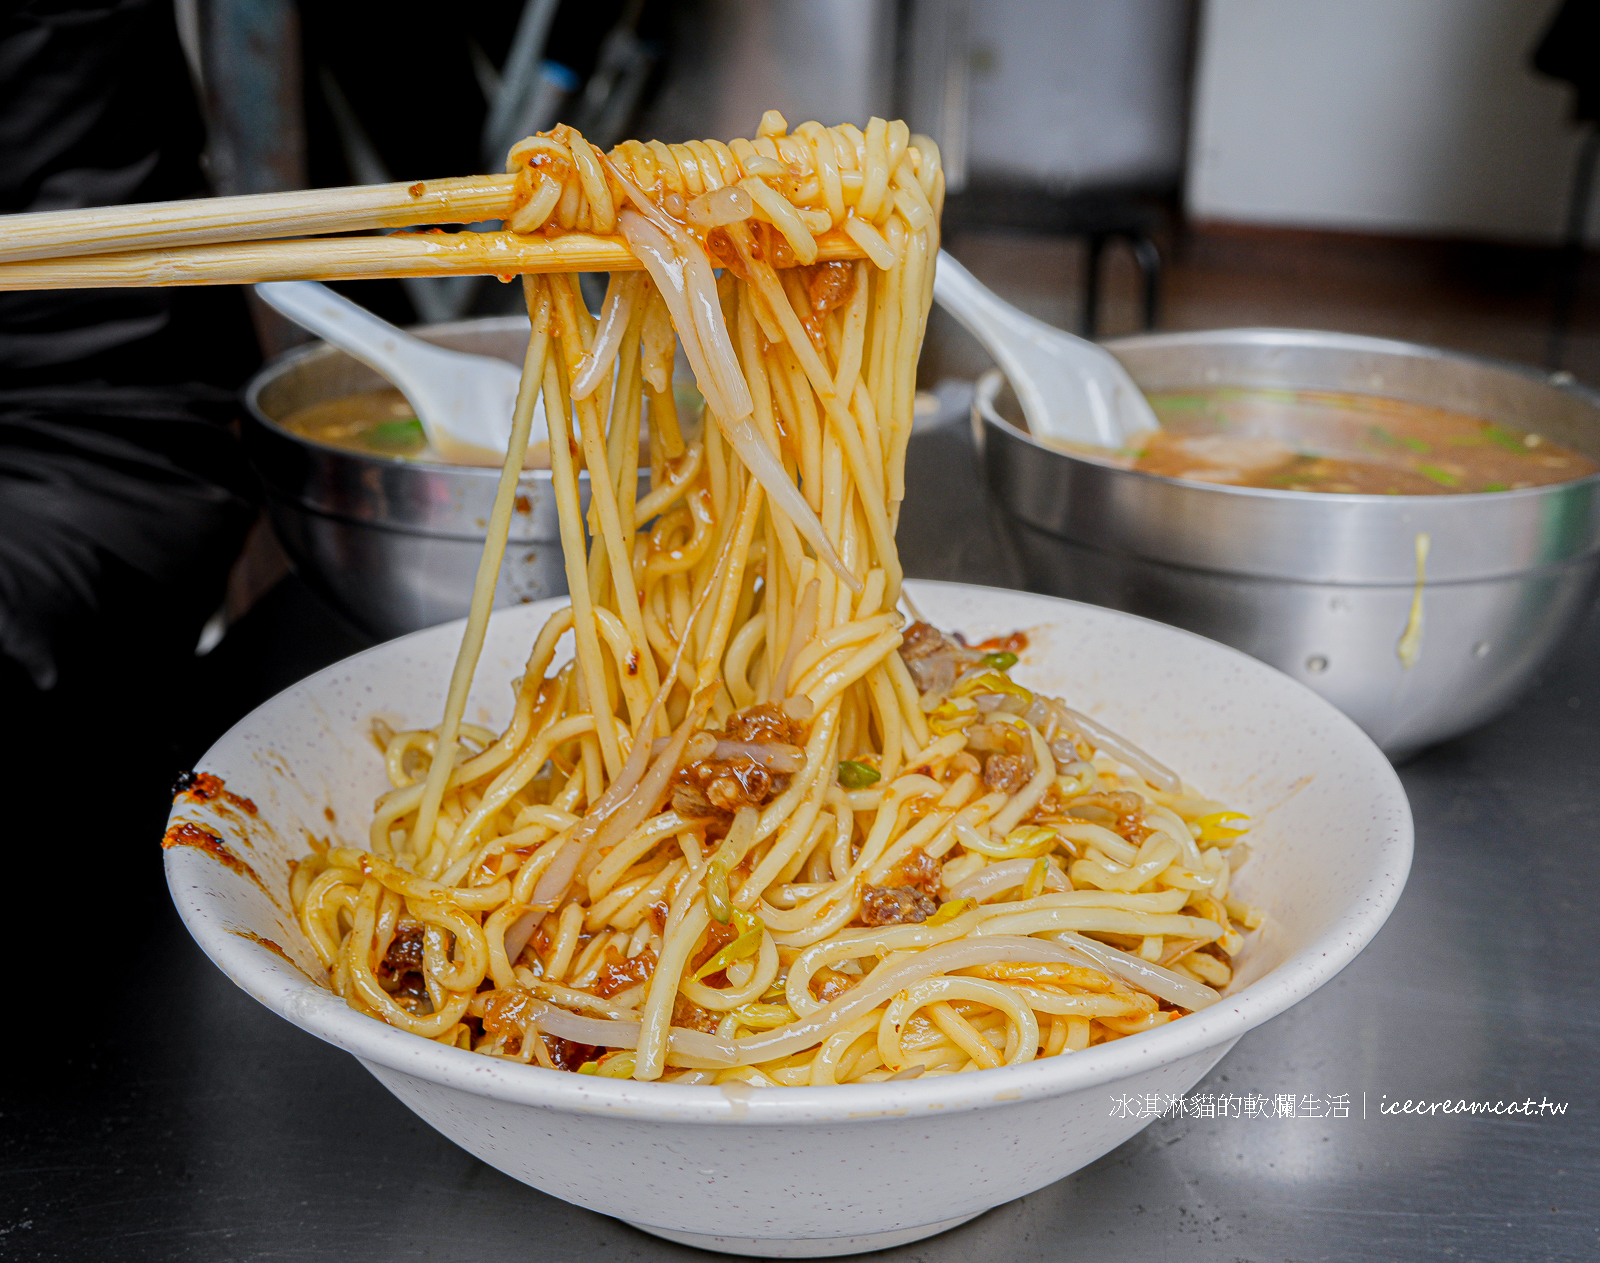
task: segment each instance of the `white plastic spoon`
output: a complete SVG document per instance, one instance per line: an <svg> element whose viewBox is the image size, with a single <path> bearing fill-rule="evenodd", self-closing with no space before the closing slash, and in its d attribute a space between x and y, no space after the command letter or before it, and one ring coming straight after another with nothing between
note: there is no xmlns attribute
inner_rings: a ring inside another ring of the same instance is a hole
<svg viewBox="0 0 1600 1263"><path fill-rule="evenodd" d="M264 282L253 287L262 299L285 316L374 369L397 387L415 410L430 444L444 459L458 463L500 465L509 441L520 375L519 367L492 357L449 350L427 343L392 325L316 281ZM541 400L533 421L530 446L548 441Z"/></svg>
<svg viewBox="0 0 1600 1263"><path fill-rule="evenodd" d="M997 297L948 253L939 252L934 283L934 299L986 348L1010 381L1033 436L1118 448L1132 435L1160 427L1144 396L1118 361L1103 348L1037 320Z"/></svg>

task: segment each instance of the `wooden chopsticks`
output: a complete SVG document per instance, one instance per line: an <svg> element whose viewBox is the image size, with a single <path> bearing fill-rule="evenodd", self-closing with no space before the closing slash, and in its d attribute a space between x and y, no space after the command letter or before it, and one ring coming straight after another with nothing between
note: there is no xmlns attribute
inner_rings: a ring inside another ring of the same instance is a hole
<svg viewBox="0 0 1600 1263"><path fill-rule="evenodd" d="M118 253L128 251L442 223L470 223L507 217L511 211L515 177L501 175L165 202L0 216L0 262Z"/></svg>
<svg viewBox="0 0 1600 1263"><path fill-rule="evenodd" d="M326 281L407 277L636 270L642 266L622 238L573 233L550 237L494 232L467 232L279 241L238 242L0 264L0 290L247 284L265 281L305 279ZM846 261L865 257L860 247L841 230L818 236L818 262Z"/></svg>
<svg viewBox="0 0 1600 1263"><path fill-rule="evenodd" d="M553 238L510 234L462 232L225 243L0 264L0 290L238 284L298 279L325 280L574 271L630 270L640 266L622 240L575 233Z"/></svg>
<svg viewBox="0 0 1600 1263"><path fill-rule="evenodd" d="M502 232L418 233L317 238L313 234L444 223L471 223L510 217L514 177L505 175L194 200L0 217L0 290L236 284L299 279L321 280L588 271L626 271L641 267L621 237L574 233L551 236ZM864 257L860 248L844 231L832 230L818 236L819 261L839 261Z"/></svg>

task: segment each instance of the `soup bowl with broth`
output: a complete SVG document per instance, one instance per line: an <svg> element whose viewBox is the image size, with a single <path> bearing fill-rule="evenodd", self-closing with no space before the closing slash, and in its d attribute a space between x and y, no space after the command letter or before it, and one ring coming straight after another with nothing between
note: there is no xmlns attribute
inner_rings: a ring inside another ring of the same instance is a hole
<svg viewBox="0 0 1600 1263"><path fill-rule="evenodd" d="M266 491L268 512L274 531L301 577L351 622L381 640L462 616L468 609L500 469L445 463L428 449L413 410L379 375L343 352L319 342L280 357L262 370L247 387L246 449ZM495 598L498 607L563 595L567 588L546 444L531 446L519 486ZM526 317L509 315L413 329L417 336L446 348L491 355L521 365L529 334ZM580 498L587 511L588 478L581 474ZM647 491L648 472L640 479L640 495Z"/></svg>
<svg viewBox="0 0 1600 1263"><path fill-rule="evenodd" d="M1360 336L1294 330L1238 329L1134 337L1107 343L1151 401L1164 428L1116 452L1040 442L1029 434L1010 389L996 371L980 381L972 418L991 492L1030 587L1159 619L1240 648L1297 678L1339 706L1396 759L1468 730L1507 706L1590 605L1600 558L1600 396L1564 378L1463 354Z"/></svg>

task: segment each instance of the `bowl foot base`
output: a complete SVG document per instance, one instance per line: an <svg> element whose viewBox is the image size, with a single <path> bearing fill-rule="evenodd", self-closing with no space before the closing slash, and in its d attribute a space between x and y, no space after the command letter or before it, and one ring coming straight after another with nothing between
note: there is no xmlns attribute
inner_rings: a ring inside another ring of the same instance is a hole
<svg viewBox="0 0 1600 1263"><path fill-rule="evenodd" d="M800 1239L723 1237L685 1232L629 1221L632 1226L652 1235L709 1251L759 1257L784 1258L833 1257L886 1249L935 1235L969 1221L982 1211L924 1225L884 1232L835 1237Z"/></svg>

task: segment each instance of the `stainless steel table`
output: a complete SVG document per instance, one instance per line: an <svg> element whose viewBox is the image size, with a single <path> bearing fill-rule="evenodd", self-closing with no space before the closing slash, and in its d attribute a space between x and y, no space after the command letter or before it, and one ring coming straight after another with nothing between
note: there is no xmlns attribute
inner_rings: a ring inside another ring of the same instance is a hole
<svg viewBox="0 0 1600 1263"><path fill-rule="evenodd" d="M1295 1117L1165 1117L1089 1168L945 1235L883 1255L904 1260L1280 1261L1429 1259L1590 1260L1600 1257L1600 1116L1589 1072L1600 1049L1600 988L1592 958L1600 867L1600 616L1592 616L1511 714L1402 768L1417 820L1416 863L1402 904L1368 952L1322 991L1241 1042L1197 1090L1220 1100L1295 1095ZM57 973L36 974L39 944L15 930L54 898L48 887L13 891L9 1005L13 1070L0 1090L0 1257L7 1259L708 1259L520 1186L444 1141L395 1101L350 1058L291 1028L236 990L200 954L175 921L158 879L160 796L101 806L100 878ZM360 645L291 581L273 594L200 668L188 709L151 722L153 746L179 768L252 702ZM1016 574L991 533L963 429L951 426L914 439L902 539L910 574L1004 584ZM1403 1101L1533 1102L1534 1114L1390 1116L1381 1107ZM1349 1097L1349 1115L1327 1118L1326 1096Z"/></svg>

